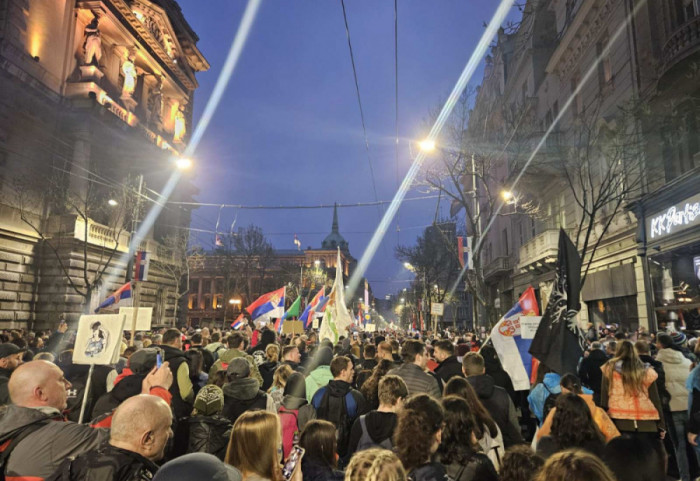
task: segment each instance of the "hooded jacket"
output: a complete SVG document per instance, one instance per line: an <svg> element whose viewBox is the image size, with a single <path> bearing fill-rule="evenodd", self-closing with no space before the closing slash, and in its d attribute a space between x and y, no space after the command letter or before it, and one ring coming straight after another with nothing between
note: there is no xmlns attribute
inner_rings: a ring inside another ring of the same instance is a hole
<svg viewBox="0 0 700 481"><path fill-rule="evenodd" d="M598 404L600 401L600 397L602 377L602 373L600 369L609 359L602 349L592 349L588 356L583 358L579 367L578 373L581 380L582 385L586 386L594 392L594 399Z"/></svg>
<svg viewBox="0 0 700 481"><path fill-rule="evenodd" d="M137 453L106 444L97 449L86 452L73 459L69 458L63 461L54 474L45 481L80 481L84 480L99 481L147 481L151 479L159 467L151 461Z"/></svg>
<svg viewBox="0 0 700 481"><path fill-rule="evenodd" d="M458 361L457 356L450 356L440 363L438 365L434 370L434 373L440 377L445 384L453 377L464 377L462 370L462 363Z"/></svg>
<svg viewBox="0 0 700 481"><path fill-rule="evenodd" d="M310 456L306 455L302 460L301 468L303 476L303 481L343 481L344 477L344 473Z"/></svg>
<svg viewBox="0 0 700 481"><path fill-rule="evenodd" d="M260 390L260 385L256 379L249 377L247 378L235 379L223 386L224 398L224 405L222 415L234 423L240 415L244 412L257 409L264 410L275 413L274 402L270 396Z"/></svg>
<svg viewBox="0 0 700 481"><path fill-rule="evenodd" d="M313 406L304 398L294 396L287 394L282 398L281 406L286 410L298 410L297 423L299 429L302 431L308 422L316 418L316 412Z"/></svg>
<svg viewBox="0 0 700 481"><path fill-rule="evenodd" d="M0 405L5 405L10 403L10 399L8 387L9 379L12 373L12 371L4 368L0 368Z"/></svg>
<svg viewBox="0 0 700 481"><path fill-rule="evenodd" d="M276 370L279 366L278 362L267 361L259 366L259 371L263 379L263 381L261 389L266 392L268 391L272 384L274 379L274 374Z"/></svg>
<svg viewBox="0 0 700 481"><path fill-rule="evenodd" d="M685 384L690 372L691 363L681 352L671 349L660 349L655 359L662 363L665 376L665 388L670 396L670 401L668 404L669 411L674 412L687 410L688 404L688 398L689 394Z"/></svg>
<svg viewBox="0 0 700 481"><path fill-rule="evenodd" d="M214 455L223 461L225 456L232 428L232 424L230 420L220 415L216 414L211 416L194 416L187 419L189 426L189 440L187 449L187 453L193 453L197 452L208 453Z"/></svg>
<svg viewBox="0 0 700 481"><path fill-rule="evenodd" d="M118 383L114 387L111 391L102 395L97 401L92 411L91 419L94 419L98 417L111 412L127 399L136 395L141 394L142 390L142 382L146 375L133 374L124 378Z"/></svg>
<svg viewBox="0 0 700 481"><path fill-rule="evenodd" d="M390 412L381 412L374 410L365 415L365 424L368 434L374 443L378 445L385 440L392 438L394 432L397 424L397 414ZM359 418L353 423L348 444L348 455L352 455L357 451L358 445L362 435L362 426Z"/></svg>
<svg viewBox="0 0 700 481"><path fill-rule="evenodd" d="M454 462L445 466L447 474L455 481L498 481L498 475L490 459L484 453L474 453L466 463L460 463Z"/></svg>
<svg viewBox="0 0 700 481"><path fill-rule="evenodd" d="M553 394L561 394L561 388L560 384L561 376L553 372L545 374L542 382L536 385L532 390L528 396L528 401L531 412L537 417L540 426L544 420L544 409L545 403L548 397Z"/></svg>
<svg viewBox="0 0 700 481"><path fill-rule="evenodd" d="M518 417L513 403L507 393L503 388L496 386L494 381L490 376L483 374L484 375L470 376L466 379L474 389L479 399L496 423L500 429L503 437L503 441L506 448L523 442Z"/></svg>
<svg viewBox="0 0 700 481"><path fill-rule="evenodd" d="M309 403L318 389L327 385L333 379L333 375L331 373L329 365L319 365L317 368L310 372L306 379L306 396Z"/></svg>
<svg viewBox="0 0 700 481"><path fill-rule="evenodd" d="M223 369L225 370L228 364L235 358L242 357L249 361L251 373L251 377L257 380L261 386L264 382L257 365L255 363L253 357L242 351L235 349L229 349L221 353L218 360L214 364L209 372L209 377L213 378L217 371Z"/></svg>
<svg viewBox="0 0 700 481"><path fill-rule="evenodd" d="M328 385L319 389L313 397L312 404L319 419L324 419L335 424L338 438L337 451L341 458L345 457L347 453L347 446L352 425L355 420L361 415L367 412L367 404L362 394L358 391L352 388L350 384L341 380L331 380ZM354 410L348 397L351 396L355 405ZM341 423L342 419L346 423ZM341 412L344 408L345 412Z"/></svg>
<svg viewBox="0 0 700 481"><path fill-rule="evenodd" d="M5 474L7 478L20 477L42 480L53 474L64 459L95 449L109 438L109 431L104 429L95 429L85 425L64 421L58 410L50 408L31 408L9 405L0 412L0 438L12 437L31 424L44 420L49 422L18 442L5 465L6 469Z"/></svg>

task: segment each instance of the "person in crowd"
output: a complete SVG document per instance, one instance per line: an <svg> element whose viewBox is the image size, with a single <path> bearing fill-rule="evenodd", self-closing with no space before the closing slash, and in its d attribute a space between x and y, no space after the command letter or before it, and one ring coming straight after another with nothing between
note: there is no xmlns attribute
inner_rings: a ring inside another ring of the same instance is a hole
<svg viewBox="0 0 700 481"><path fill-rule="evenodd" d="M370 344L366 344L363 349L363 358L361 366L361 370L357 373L355 384L360 391L365 381L370 377L374 369L378 365L376 345Z"/></svg>
<svg viewBox="0 0 700 481"><path fill-rule="evenodd" d="M391 342L387 341L381 341L377 346L377 361L386 360L393 363L395 362L393 355Z"/></svg>
<svg viewBox="0 0 700 481"><path fill-rule="evenodd" d="M97 448L109 438L109 431L102 429L94 429L90 426L63 420L62 412L67 406L67 390L71 387L58 366L44 361L32 361L19 366L12 374L8 385L12 403L0 413L0 441L15 444L5 461L5 478L28 479L44 479L53 474L63 460ZM153 394L170 401L171 397L168 391L172 383L172 374L167 363L150 373L142 382L142 393ZM102 425L109 426L112 420L111 415Z"/></svg>
<svg viewBox="0 0 700 481"><path fill-rule="evenodd" d="M224 394L222 389L214 385L207 385L200 390L194 402L194 409L191 417L187 418L189 436L187 449L188 453L202 452L212 454L223 461L232 427L231 421L223 416Z"/></svg>
<svg viewBox="0 0 700 481"><path fill-rule="evenodd" d="M441 443L437 453L438 458L445 467L448 475L456 481L498 481L498 476L492 463L485 454L478 452L479 448L475 431L475 422L467 401L455 394L442 399L442 404L445 414Z"/></svg>
<svg viewBox="0 0 700 481"><path fill-rule="evenodd" d="M279 359L280 349L278 344L268 344L265 350L265 361L259 367L260 372L263 379L262 390L268 391L272 384L275 371L279 365Z"/></svg>
<svg viewBox="0 0 700 481"><path fill-rule="evenodd" d="M506 390L514 404L517 406L519 401L518 396L517 396L510 376L503 368L497 353L495 349L490 345L486 345L481 349L480 353L484 359L485 369L485 373L494 379L495 385Z"/></svg>
<svg viewBox="0 0 700 481"><path fill-rule="evenodd" d="M334 425L328 421L320 420L312 420L303 429L299 442L299 446L305 449L305 454L302 460L302 465L303 481L342 481L344 478L344 473L337 469L337 453L336 430Z"/></svg>
<svg viewBox="0 0 700 481"><path fill-rule="evenodd" d="M561 392L560 382L561 378L560 374L554 372L546 365L540 364L537 370L537 379L535 385L528 396L528 402L530 410L535 416L538 422L538 426L541 426L550 409L554 405L556 398Z"/></svg>
<svg viewBox="0 0 700 481"><path fill-rule="evenodd" d="M220 354L226 350L226 346L222 342L222 336L220 332L215 332L211 334L211 340L205 348L207 351L211 352L215 361L218 359Z"/></svg>
<svg viewBox="0 0 700 481"><path fill-rule="evenodd" d="M608 341L605 345L605 351L608 358L609 359L615 356L617 349L618 344L617 341L611 340L612 341Z"/></svg>
<svg viewBox="0 0 700 481"><path fill-rule="evenodd" d="M400 364L404 362L400 350L401 350L401 346L398 341L397 339L392 339L388 342L390 342L392 351L392 355L393 359L396 364Z"/></svg>
<svg viewBox="0 0 700 481"><path fill-rule="evenodd" d="M666 387L666 376L663 364L655 359L656 354L652 355L652 347L654 351L658 351L655 344L651 344L645 340L635 341L634 348L641 362L652 367L658 376L656 381L657 389L664 410L667 411L671 396Z"/></svg>
<svg viewBox="0 0 700 481"><path fill-rule="evenodd" d="M141 394L128 399L117 408L113 415L107 444L80 454L76 458L66 458L53 475L49 476L45 481L77 481L97 479L107 479L117 481L128 481L152 478L159 467L154 463L163 458L167 442L172 436L171 426L172 422L172 413L167 403L160 398L149 394Z"/></svg>
<svg viewBox="0 0 700 481"><path fill-rule="evenodd" d="M242 475L237 469L224 463L216 457L210 454L204 453L192 453L181 456L166 463L161 467L153 478L153 481L191 481L196 479L218 481L242 481ZM218 333L212 333L213 336Z"/></svg>
<svg viewBox="0 0 700 481"><path fill-rule="evenodd" d="M185 354L189 364L190 379L193 386L195 396L203 386L208 383L208 374L203 371L204 359L203 354L203 350L194 349L190 348Z"/></svg>
<svg viewBox="0 0 700 481"><path fill-rule="evenodd" d="M658 376L652 368L644 365L639 359L630 341L621 341L615 356L602 367L603 377L601 388L601 404L603 408L607 408L609 416L615 423L618 429L623 435L643 437L654 443L658 443L659 436L665 436L666 428L662 413L662 408L655 382Z"/></svg>
<svg viewBox="0 0 700 481"><path fill-rule="evenodd" d="M212 377L217 371L221 370L225 371L233 359L242 358L248 361L253 379L254 377L262 387L263 380L258 368L252 356L248 355L245 351L245 337L239 332L234 332L228 336L227 341L229 349L219 354L219 358L214 364L209 372L209 376Z"/></svg>
<svg viewBox="0 0 700 481"><path fill-rule="evenodd" d="M223 386L228 383L227 378L226 371L220 370L215 373L213 377L209 377L208 381L209 383L210 384L215 385L223 389Z"/></svg>
<svg viewBox="0 0 700 481"><path fill-rule="evenodd" d="M290 366L282 363L274 372L272 384L267 391L269 396L273 399L276 411L278 410L282 402L284 394L284 390L288 379L294 372Z"/></svg>
<svg viewBox="0 0 700 481"><path fill-rule="evenodd" d="M605 464L596 456L582 450L567 450L554 455L547 460L543 467L535 478L535 481L616 481L615 476Z"/></svg>
<svg viewBox="0 0 700 481"><path fill-rule="evenodd" d="M537 453L547 458L559 451L576 448L586 450L600 457L605 443L605 438L601 433L593 419L591 412L586 403L582 398L572 393L562 394L557 399L556 405L553 416L550 434L542 437L537 444Z"/></svg>
<svg viewBox="0 0 700 481"><path fill-rule="evenodd" d="M452 377L463 377L462 366L458 360L454 353L454 346L450 340L442 339L432 344L434 349L433 354L434 359L440 364L433 370L441 379L446 384Z"/></svg>
<svg viewBox="0 0 700 481"><path fill-rule="evenodd" d="M466 400L468 404L475 421L474 430L477 440L482 452L488 456L497 472L500 468L501 462L504 456L505 448L501 432L498 426L481 402L471 385L465 378L453 378L446 385L444 389L443 396L456 395Z"/></svg>
<svg viewBox="0 0 700 481"><path fill-rule="evenodd" d="M290 374L283 391L284 395L277 412L279 416L282 427L283 448L285 458L288 456L293 445L298 441L299 435L307 424L307 423L316 418L316 412L313 406L306 400L305 385L305 381L303 375L297 372L291 372L291 367L283 366L290 370Z"/></svg>
<svg viewBox="0 0 700 481"><path fill-rule="evenodd" d="M257 366L262 365L267 359L266 350L268 345L275 344L277 341L277 335L275 331L266 327L260 330L260 334L258 342L255 346L251 346L248 351L252 356Z"/></svg>
<svg viewBox="0 0 700 481"><path fill-rule="evenodd" d="M485 373L484 359L479 353L471 352L464 356L463 363L463 372L467 378L467 380L478 396L479 400L499 427L503 437L503 441L506 448L523 442L515 406L505 390L495 385L494 380Z"/></svg>
<svg viewBox="0 0 700 481"><path fill-rule="evenodd" d="M191 413L195 394L194 387L190 378L189 364L182 348L182 334L176 329L172 328L167 330L163 335L163 340L160 347L163 352L163 360L168 362L173 373L173 383L170 389L172 396L172 406L176 421L181 418L187 416Z"/></svg>
<svg viewBox="0 0 700 481"><path fill-rule="evenodd" d="M375 367L372 373L366 381L362 385L360 390L367 402L370 409L377 409L379 405L378 388L381 379L389 373L394 367L394 362L382 359Z"/></svg>
<svg viewBox="0 0 700 481"><path fill-rule="evenodd" d="M406 481L407 477L403 466L397 455L388 450L377 448L372 448L355 454L346 469L344 481Z"/></svg>
<svg viewBox="0 0 700 481"><path fill-rule="evenodd" d="M327 385L322 387L313 395L311 403L316 411L317 418L329 421L337 427L338 453L341 458L346 457L351 427L355 420L361 415L367 412L366 401L360 392L352 388L351 383L354 377L354 369L351 360L344 356L338 356L332 360L330 367L333 378Z"/></svg>
<svg viewBox="0 0 700 481"><path fill-rule="evenodd" d="M657 481L666 479L665 454L651 444L637 438L619 437L608 442L604 449L601 458L614 474L616 481Z"/></svg>
<svg viewBox="0 0 700 481"><path fill-rule="evenodd" d="M586 404L598 429L605 438L606 442L620 435L620 432L604 410L595 405L592 395L583 393L581 384L578 378L572 374L566 374L560 379L561 394L575 394L582 398ZM538 439L551 434L552 421L556 412L556 406L549 411L542 426L537 433Z"/></svg>
<svg viewBox="0 0 700 481"><path fill-rule="evenodd" d="M509 448L502 460L499 476L500 481L533 481L538 472L544 464L544 459L533 451L529 446L523 445L520 445Z"/></svg>
<svg viewBox="0 0 700 481"><path fill-rule="evenodd" d="M281 441L280 436L280 423L277 415L263 411L251 411L241 415L234 424L226 455L225 462L231 465L240 471L242 475L242 481L283 481L278 450ZM300 466L291 480L302 481Z"/></svg>
<svg viewBox="0 0 700 481"><path fill-rule="evenodd" d="M403 406L404 401L408 394L407 386L400 377L392 375L387 375L380 380L378 389L379 405L377 409L362 415L353 423L349 438L347 455L351 457L355 452L376 447L381 447L387 449L393 448L392 438L397 424L397 413Z"/></svg>
<svg viewBox="0 0 700 481"><path fill-rule="evenodd" d="M689 393L688 412L687 439L689 443L693 448L697 458L700 462L700 444L697 438L700 433L700 363L690 373L686 381L686 387Z"/></svg>
<svg viewBox="0 0 700 481"><path fill-rule="evenodd" d="M297 372L304 373L304 369L301 364L301 355L298 347L292 345L288 345L283 348L282 353L282 364L290 366L293 370Z"/></svg>
<svg viewBox="0 0 700 481"><path fill-rule="evenodd" d="M318 349L312 360L312 365L309 366L310 370L306 379L306 389L307 399L310 403L314 395L318 389L327 385L334 377L331 371L330 365L333 358L333 354L332 349L326 346L323 346Z"/></svg>
<svg viewBox="0 0 700 481"><path fill-rule="evenodd" d="M9 380L14 370L22 364L23 350L16 345L11 343L0 344L0 405L5 405L11 403L8 386Z"/></svg>
<svg viewBox="0 0 700 481"><path fill-rule="evenodd" d="M408 398L398 416L398 421L394 436L395 451L408 473L408 479L412 481L446 481L450 479L445 468L441 463L432 460L441 443L444 426L444 410L436 399L426 394L417 394Z"/></svg>
<svg viewBox="0 0 700 481"><path fill-rule="evenodd" d="M686 428L688 421L688 390L686 386L686 381L690 372L691 362L681 351L674 349L674 342L671 336L665 333L658 333L657 338L657 345L658 351L656 360L662 364L665 375L665 388L670 397L667 405L663 407L665 420L673 447L681 481L690 481L691 477L689 463L687 455Z"/></svg>
<svg viewBox="0 0 700 481"><path fill-rule="evenodd" d="M202 370L208 374L215 361L214 355L212 351L205 348L203 344L204 339L202 333L195 333L191 338L191 345L190 350L195 350L200 352L202 356L203 361Z"/></svg>
<svg viewBox="0 0 700 481"><path fill-rule="evenodd" d="M432 376L426 372L426 367L429 357L426 352L426 348L423 342L416 340L410 339L404 341L401 353L403 361L402 365L390 371L389 374L396 375L402 378L408 387L409 395L424 393L428 394L436 398L440 398L441 394L441 390L438 381Z"/></svg>
<svg viewBox="0 0 700 481"><path fill-rule="evenodd" d="M274 403L271 397L261 390L258 380L252 377L252 373L249 361L242 357L238 357L231 360L227 368L227 375L228 383L224 385L223 389L224 395L224 404L222 415L228 419L233 423L246 411L258 410L266 410L270 412L275 413Z"/></svg>

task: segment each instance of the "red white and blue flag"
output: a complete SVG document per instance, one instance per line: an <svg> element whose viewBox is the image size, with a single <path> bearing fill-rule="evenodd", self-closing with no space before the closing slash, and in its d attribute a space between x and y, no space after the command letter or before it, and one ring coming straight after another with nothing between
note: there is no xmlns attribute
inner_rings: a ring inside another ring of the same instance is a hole
<svg viewBox="0 0 700 481"><path fill-rule="evenodd" d="M238 318L231 324L231 327L236 330L237 330L244 326L246 322L243 314L240 314Z"/></svg>
<svg viewBox="0 0 700 481"><path fill-rule="evenodd" d="M131 282L127 282L127 283L123 285L112 294L103 301L95 310L96 313L101 309L114 305L118 304L123 299L131 298Z"/></svg>
<svg viewBox="0 0 700 481"><path fill-rule="evenodd" d="M146 251L138 251L135 256L133 280L140 281L147 281L149 266L149 260L148 255Z"/></svg>
<svg viewBox="0 0 700 481"><path fill-rule="evenodd" d="M246 311L250 314L253 321L262 320L267 320L283 316L285 303L285 287L284 287L277 290L264 294L246 308Z"/></svg>
<svg viewBox="0 0 700 481"><path fill-rule="evenodd" d="M305 309L299 318L300 321L301 319L304 323L304 329L309 328L311 324L316 312L318 312L319 306L323 299L328 299L324 297L325 291L325 285L317 293L307 305ZM325 307L325 301L324 304Z"/></svg>
<svg viewBox="0 0 700 481"><path fill-rule="evenodd" d="M521 296L518 301L495 326L491 333L491 340L504 369L510 376L516 391L530 389L530 380L535 360L529 352L532 339L523 339L520 321L521 316L539 316L539 310L534 290L531 285Z"/></svg>

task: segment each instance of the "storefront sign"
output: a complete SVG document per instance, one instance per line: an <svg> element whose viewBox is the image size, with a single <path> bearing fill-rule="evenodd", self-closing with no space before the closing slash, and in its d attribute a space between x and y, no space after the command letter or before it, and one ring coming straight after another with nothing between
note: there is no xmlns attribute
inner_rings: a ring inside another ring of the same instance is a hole
<svg viewBox="0 0 700 481"><path fill-rule="evenodd" d="M696 225L700 225L700 193L680 203L669 208L664 212L647 217L647 232L650 239L657 239L664 236L681 231Z"/></svg>

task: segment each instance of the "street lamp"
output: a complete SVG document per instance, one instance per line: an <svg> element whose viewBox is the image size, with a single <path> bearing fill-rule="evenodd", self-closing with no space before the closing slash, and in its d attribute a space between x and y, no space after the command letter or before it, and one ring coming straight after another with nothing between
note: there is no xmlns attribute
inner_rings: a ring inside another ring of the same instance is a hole
<svg viewBox="0 0 700 481"><path fill-rule="evenodd" d="M318 268L320 265L320 260L315 260L314 263L314 265Z"/></svg>
<svg viewBox="0 0 700 481"><path fill-rule="evenodd" d="M501 193L503 199L508 202L509 201L513 198L513 194L511 191L507 190L503 190Z"/></svg>
<svg viewBox="0 0 700 481"><path fill-rule="evenodd" d="M114 207L118 205L118 202L114 199L109 199L108 201L108 205L112 207Z"/></svg>
<svg viewBox="0 0 700 481"><path fill-rule="evenodd" d="M193 163L193 162L190 158L184 157L179 157L175 159L175 164L178 170L183 171L188 170L192 167Z"/></svg>
<svg viewBox="0 0 700 481"><path fill-rule="evenodd" d="M415 272L416 270L414 266L410 263L408 262L404 262L403 264L404 268L412 272Z"/></svg>
<svg viewBox="0 0 700 481"><path fill-rule="evenodd" d="M241 300L239 299L235 299L231 298L233 299L229 299L229 304L234 305L239 305L241 304Z"/></svg>
<svg viewBox="0 0 700 481"><path fill-rule="evenodd" d="M429 153L435 150L436 146L436 144L434 140L430 139L425 139L419 142L419 146L422 151L426 153Z"/></svg>

